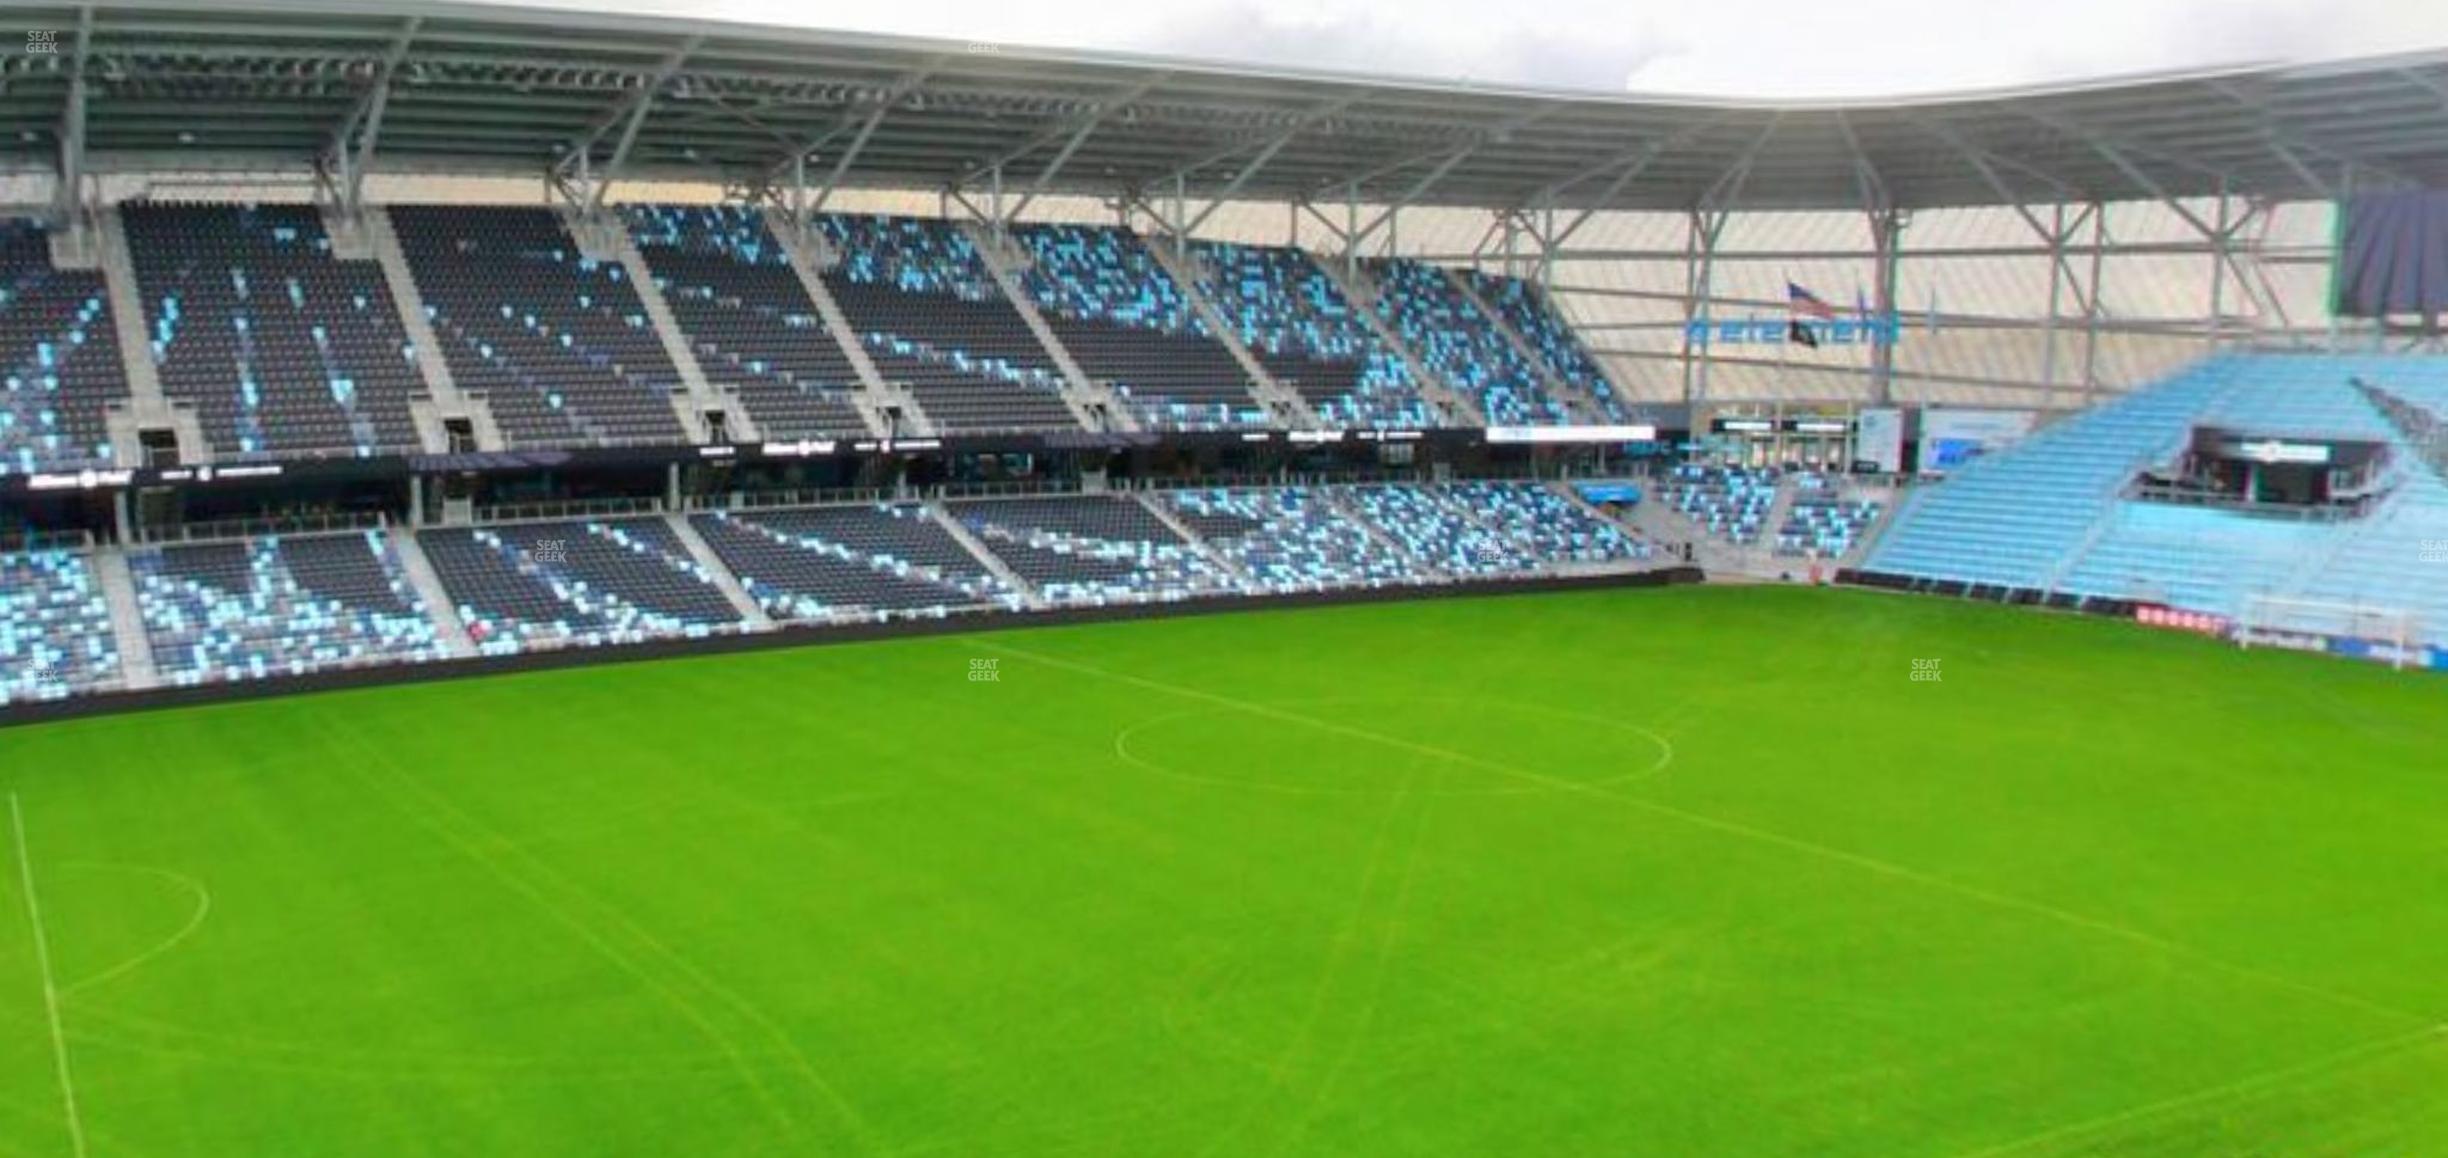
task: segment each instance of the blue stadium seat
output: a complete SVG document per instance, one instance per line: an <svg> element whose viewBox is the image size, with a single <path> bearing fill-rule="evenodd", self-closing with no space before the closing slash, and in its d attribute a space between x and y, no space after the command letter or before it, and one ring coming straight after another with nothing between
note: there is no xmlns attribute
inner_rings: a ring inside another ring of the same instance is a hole
<svg viewBox="0 0 2448 1158"><path fill-rule="evenodd" d="M241 543L169 546L131 551L128 558L157 671L165 683L184 685L245 680L375 664L422 662L443 657L434 622L407 582L384 531L294 538L264 537Z"/></svg>
<svg viewBox="0 0 2448 1158"><path fill-rule="evenodd" d="M104 416L109 405L126 400L129 393L103 275L97 271L59 270L51 262L47 230L36 221L0 220L0 476L103 467L114 461Z"/></svg>
<svg viewBox="0 0 2448 1158"><path fill-rule="evenodd" d="M1189 249L1200 272L1200 290L1237 330L1239 339L1279 383L1299 393L1328 424L1356 428L1424 428L1440 424L1400 354L1386 345L1306 252L1295 249L1196 241Z"/></svg>

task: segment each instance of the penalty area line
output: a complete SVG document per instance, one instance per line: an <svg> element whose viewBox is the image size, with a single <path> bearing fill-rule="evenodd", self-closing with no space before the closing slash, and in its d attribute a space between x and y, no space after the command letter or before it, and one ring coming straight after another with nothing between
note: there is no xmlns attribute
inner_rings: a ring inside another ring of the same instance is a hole
<svg viewBox="0 0 2448 1158"><path fill-rule="evenodd" d="M85 1158L86 1143L75 1093L59 998L37 896L21 803L17 793L9 794L9 812L26 907L32 929L39 973L73 1155L77 1158Z"/></svg>

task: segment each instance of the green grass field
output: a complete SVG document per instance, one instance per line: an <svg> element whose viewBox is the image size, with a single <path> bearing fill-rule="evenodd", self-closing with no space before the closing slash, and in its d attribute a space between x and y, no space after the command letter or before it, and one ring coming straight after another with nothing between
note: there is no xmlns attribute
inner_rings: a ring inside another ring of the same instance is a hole
<svg viewBox="0 0 2448 1158"><path fill-rule="evenodd" d="M0 888L0 1155L1045 1155L2448 1154L2448 683L2311 657L2237 651L2119 625L1930 600L1802 590L1690 589L1512 597L1027 630L639 664L321 695L0 731L0 784L22 804ZM1908 679L1913 659L1939 660L1938 682Z"/></svg>

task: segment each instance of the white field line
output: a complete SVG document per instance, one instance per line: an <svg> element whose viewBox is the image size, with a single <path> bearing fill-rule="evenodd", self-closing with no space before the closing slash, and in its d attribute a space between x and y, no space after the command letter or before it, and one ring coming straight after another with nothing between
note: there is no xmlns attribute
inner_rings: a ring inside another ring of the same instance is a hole
<svg viewBox="0 0 2448 1158"><path fill-rule="evenodd" d="M66 1044L57 988L54 982L47 940L37 899L21 804L18 795L12 791L9 798L10 817L26 905L32 927L38 965L73 1155L77 1158L85 1158L86 1144L74 1090L70 1061Z"/></svg>
<svg viewBox="0 0 2448 1158"><path fill-rule="evenodd" d="M1868 874L1953 895L1970 902L2045 919L2138 946L2227 974L2362 1012L2423 1026L2436 1025L2438 1018L2231 961L2153 933L1859 853L1595 785L1206 690L1115 671L982 639L978 647L1046 665L1216 704L1480 768L1529 783L1610 802L1727 836L1849 866Z"/></svg>

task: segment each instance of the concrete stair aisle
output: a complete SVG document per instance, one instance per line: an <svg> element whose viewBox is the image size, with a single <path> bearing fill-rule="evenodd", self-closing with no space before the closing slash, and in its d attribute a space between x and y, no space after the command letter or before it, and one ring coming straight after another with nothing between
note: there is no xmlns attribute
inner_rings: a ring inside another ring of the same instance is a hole
<svg viewBox="0 0 2448 1158"><path fill-rule="evenodd" d="M1021 284L1018 273L1020 258L1001 241L973 223L962 222L957 226L971 240L1001 291L1038 340L1068 383L1063 396L1076 421L1085 429L1139 430L1138 422L1107 385L1090 378L1061 343ZM1100 408L1108 420L1098 424L1091 415Z"/></svg>
<svg viewBox="0 0 2448 1158"><path fill-rule="evenodd" d="M507 446L484 396L460 391L386 211L371 206L365 210L357 231L369 254L381 270L430 398L411 402L411 411L429 451L447 451L448 441L442 424L453 418L468 420L478 450L499 451Z"/></svg>
<svg viewBox="0 0 2448 1158"><path fill-rule="evenodd" d="M1181 519L1151 492L1142 490L1133 493L1133 498L1154 517L1179 536L1209 562L1231 577L1243 592L1256 593L1261 589L1250 574L1215 549L1213 545Z"/></svg>
<svg viewBox="0 0 2448 1158"><path fill-rule="evenodd" d="M973 534L939 500L927 503L928 514L989 571L1018 592L1029 609L1044 609L1048 605L1041 592L1017 573L985 543Z"/></svg>
<svg viewBox="0 0 2448 1158"><path fill-rule="evenodd" d="M693 443L710 442L710 425L705 416L709 410L722 410L732 439L750 442L758 438L752 417L736 397L717 389L705 374L643 256L617 213L607 211L601 220L592 223L570 222L573 237L584 231L603 255L621 264L634 291L685 388L685 397L674 395L671 405Z"/></svg>
<svg viewBox="0 0 2448 1158"><path fill-rule="evenodd" d="M1143 237L1142 246L1179 286L1185 298L1218 343L1226 348L1249 376L1259 397L1277 414L1290 416L1295 427L1316 429L1324 427L1323 420L1299 393L1280 384L1240 339L1237 331L1201 290L1200 259L1184 250L1177 250L1168 237Z"/></svg>
<svg viewBox="0 0 2448 1158"><path fill-rule="evenodd" d="M1660 546L1661 552L1687 542L1694 547L1693 564L1712 574L1723 573L1749 574L1756 569L1744 550L1711 532L1704 526L1665 505L1653 495L1636 506L1623 521ZM1680 552L1676 549L1670 561L1680 562Z"/></svg>
<svg viewBox="0 0 2448 1158"><path fill-rule="evenodd" d="M476 655L476 650L459 615L456 604L432 567L413 531L396 527L388 529L385 536L401 565L403 576L424 606L436 629L446 655L456 658Z"/></svg>
<svg viewBox="0 0 2448 1158"><path fill-rule="evenodd" d="M822 280L821 242L813 236L802 238L792 228L767 217L768 232L776 240L827 329L859 377L861 389L855 403L876 437L932 435L936 429L912 394L885 379ZM902 418L899 431L893 429L886 416L886 408L898 408Z"/></svg>
<svg viewBox="0 0 2448 1158"><path fill-rule="evenodd" d="M115 334L119 344L130 398L116 421L106 418L121 465L136 465L141 462L140 429L173 429L180 460L188 464L210 463L212 453L192 408L173 405L163 390L147 324L142 293L127 246L122 220L115 205L97 209L88 239L105 280Z"/></svg>
<svg viewBox="0 0 2448 1158"><path fill-rule="evenodd" d="M1462 271L1452 267L1440 266L1440 270L1455 289L1486 317L1522 360L1539 374L1541 387L1568 407L1576 421L1588 424L1598 424L1604 419L1595 400L1557 374L1507 317L1481 295Z"/></svg>
<svg viewBox="0 0 2448 1158"><path fill-rule="evenodd" d="M95 550L89 558L106 601L120 658L124 690L144 690L159 686L159 674L132 575L124 551L118 547L103 547Z"/></svg>
<svg viewBox="0 0 2448 1158"><path fill-rule="evenodd" d="M698 533L683 514L672 512L662 516L667 525L696 562L705 569L717 587L738 612L749 631L773 631L777 624L743 587L736 577Z"/></svg>
<svg viewBox="0 0 2448 1158"><path fill-rule="evenodd" d="M1310 254L1313 264L1322 270L1365 324L1392 350L1402 358L1424 397L1437 407L1444 425L1486 426L1486 419L1475 403L1430 371L1418 355L1375 310L1379 289L1366 273L1356 267L1347 273L1338 259Z"/></svg>

